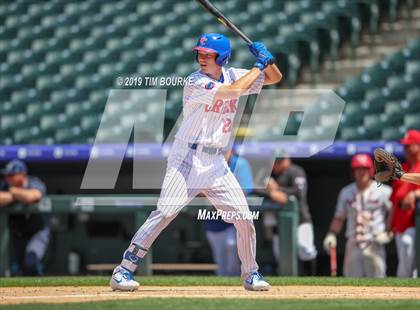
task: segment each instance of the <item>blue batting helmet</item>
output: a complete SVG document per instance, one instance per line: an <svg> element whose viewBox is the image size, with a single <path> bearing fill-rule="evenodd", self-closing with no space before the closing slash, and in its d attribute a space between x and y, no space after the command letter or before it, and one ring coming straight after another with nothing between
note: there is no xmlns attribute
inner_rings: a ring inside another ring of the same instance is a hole
<svg viewBox="0 0 420 310"><path fill-rule="evenodd" d="M213 33L205 34L201 35L198 41L196 46L193 50L198 52L199 51L209 52L219 54L216 58L216 62L219 66L223 66L227 64L229 59L231 55L231 48L229 39L225 36L221 34Z"/></svg>

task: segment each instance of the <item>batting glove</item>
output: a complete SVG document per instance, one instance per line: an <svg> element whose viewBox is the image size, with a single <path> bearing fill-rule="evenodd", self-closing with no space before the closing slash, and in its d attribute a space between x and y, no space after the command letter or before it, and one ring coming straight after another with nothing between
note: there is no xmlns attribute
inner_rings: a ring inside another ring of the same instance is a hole
<svg viewBox="0 0 420 310"><path fill-rule="evenodd" d="M384 231L386 232L382 232L377 235L376 234L375 241L380 244L385 244L389 243L392 239L393 238L393 234L392 232L388 232Z"/></svg>
<svg viewBox="0 0 420 310"><path fill-rule="evenodd" d="M252 54L256 57L258 61L264 64L271 64L274 62L274 58L272 54L271 54L263 43L259 42L253 42L253 43L249 45L249 49Z"/></svg>
<svg viewBox="0 0 420 310"><path fill-rule="evenodd" d="M260 50L268 50L262 42L253 42L253 43L249 45L249 49L252 54L256 57L258 56Z"/></svg>
<svg viewBox="0 0 420 310"><path fill-rule="evenodd" d="M328 254L331 247L336 247L337 243L337 239L335 234L330 232L329 232L324 239L323 243L323 247Z"/></svg>
<svg viewBox="0 0 420 310"><path fill-rule="evenodd" d="M271 65L274 61L274 59L272 55L269 57L266 56L262 54L261 55L257 57L257 61L254 65L254 67L256 67L260 69L262 72L270 63ZM268 50L267 52L269 53Z"/></svg>
<svg viewBox="0 0 420 310"><path fill-rule="evenodd" d="M267 65L262 63L258 61L254 64L253 68L254 67L255 67L261 70L262 72L267 66Z"/></svg>

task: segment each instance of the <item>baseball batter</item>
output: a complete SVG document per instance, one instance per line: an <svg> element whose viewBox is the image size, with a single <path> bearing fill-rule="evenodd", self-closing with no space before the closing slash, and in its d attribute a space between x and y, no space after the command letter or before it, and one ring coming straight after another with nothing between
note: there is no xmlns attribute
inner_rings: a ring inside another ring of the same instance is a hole
<svg viewBox="0 0 420 310"><path fill-rule="evenodd" d="M330 226L330 231L324 239L324 248L328 253L330 247L335 247L337 242L336 236L341 230L346 219L347 221L346 237L347 241L345 250L344 267L344 276L349 277L386 277L386 261L384 244L389 242L391 238L386 228L386 220L388 211L390 211L392 204L390 200L391 190L389 186L385 185L378 187L372 179L374 173L373 166L373 162L369 155L365 154L359 154L352 157L351 166L354 175L355 181L341 190L337 203L335 214Z"/></svg>
<svg viewBox="0 0 420 310"><path fill-rule="evenodd" d="M259 93L263 85L278 83L283 77L274 62L273 56L262 43L256 42L249 45L250 52L256 57L256 62L251 70L225 68L231 55L230 41L221 34L212 33L201 35L194 50L200 69L190 75L183 93L183 119L168 158L167 169L157 207L136 233L124 254L121 264L114 269L110 282L112 290L135 291L139 285L134 279L133 274L150 247L159 234L194 197L200 193L204 194L215 207L224 211L245 212L249 210L245 196L238 182L229 168L224 157L224 148L228 145L237 108L239 96ZM232 220L237 232L237 243L238 253L241 263L241 275L245 289L252 290L269 290L269 285L258 271L258 265L256 261L256 238L253 220L236 218Z"/></svg>

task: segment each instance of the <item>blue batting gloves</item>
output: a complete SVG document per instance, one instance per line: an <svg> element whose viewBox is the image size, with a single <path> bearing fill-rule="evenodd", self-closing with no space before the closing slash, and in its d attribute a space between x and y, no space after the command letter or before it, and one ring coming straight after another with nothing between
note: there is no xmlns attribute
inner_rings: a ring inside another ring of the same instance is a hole
<svg viewBox="0 0 420 310"><path fill-rule="evenodd" d="M262 63L258 61L252 66L255 67L261 70L262 71L266 68L266 67L267 66Z"/></svg>
<svg viewBox="0 0 420 310"><path fill-rule="evenodd" d="M274 58L272 54L268 51L264 51L266 52L262 52L258 55L257 60L258 61L262 63L267 65L270 64L274 63Z"/></svg>
<svg viewBox="0 0 420 310"><path fill-rule="evenodd" d="M268 50L262 42L253 42L253 43L249 45L249 49L252 54L256 57L257 57L260 51L263 50Z"/></svg>
<svg viewBox="0 0 420 310"><path fill-rule="evenodd" d="M270 64L274 63L274 57L267 49L263 43L259 42L253 42L253 43L249 45L249 49L252 54L256 57L258 62L266 66Z"/></svg>

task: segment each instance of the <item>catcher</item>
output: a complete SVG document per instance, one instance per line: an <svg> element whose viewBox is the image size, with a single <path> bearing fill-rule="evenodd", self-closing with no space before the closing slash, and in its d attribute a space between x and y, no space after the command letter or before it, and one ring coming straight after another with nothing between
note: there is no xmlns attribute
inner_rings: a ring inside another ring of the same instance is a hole
<svg viewBox="0 0 420 310"><path fill-rule="evenodd" d="M389 226L395 237L398 259L397 277L414 277L416 268L415 259L415 234L415 213L417 203L420 198L420 187L419 183L420 167L420 131L416 130L408 130L403 138L399 141L404 147L404 153L406 161L402 164L391 154L382 150L375 150L376 172L376 181L383 182L393 180L392 184L393 190L391 198L393 206L390 216L390 221Z"/></svg>
<svg viewBox="0 0 420 310"><path fill-rule="evenodd" d="M404 182L420 185L420 173L411 172L405 173L400 163L396 157L391 153L381 148L376 148L374 152L374 156L375 158L374 162L375 166L375 180L380 184L389 182L394 179L397 179Z"/></svg>

